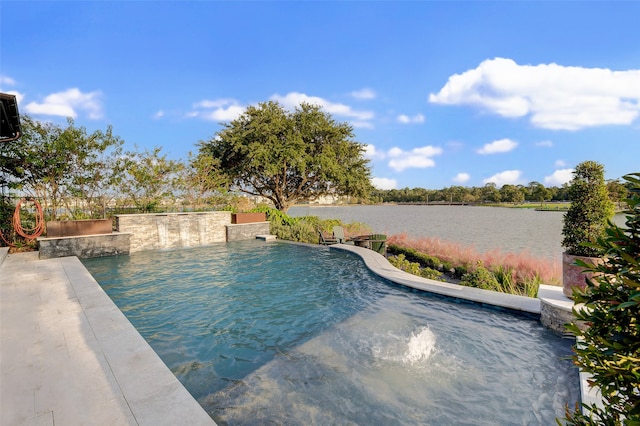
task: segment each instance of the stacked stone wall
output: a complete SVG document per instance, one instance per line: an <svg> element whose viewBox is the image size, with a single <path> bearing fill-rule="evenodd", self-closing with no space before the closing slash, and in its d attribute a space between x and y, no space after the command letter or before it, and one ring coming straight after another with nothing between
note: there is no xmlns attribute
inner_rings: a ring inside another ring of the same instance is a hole
<svg viewBox="0 0 640 426"><path fill-rule="evenodd" d="M226 241L226 225L231 224L231 213L224 211L213 212L148 214L116 215L116 229L120 232L132 233L130 252L170 248L206 245Z"/></svg>
<svg viewBox="0 0 640 426"><path fill-rule="evenodd" d="M226 226L226 238L228 242L255 239L257 235L269 234L270 230L270 222L257 222L253 223L231 224Z"/></svg>
<svg viewBox="0 0 640 426"><path fill-rule="evenodd" d="M39 259L45 259L72 256L76 256L80 258L88 258L117 255L128 255L130 250L130 242L131 234L127 233L114 233L110 234L103 234L83 236L60 237L48 238L44 237L38 238L39 252Z"/></svg>

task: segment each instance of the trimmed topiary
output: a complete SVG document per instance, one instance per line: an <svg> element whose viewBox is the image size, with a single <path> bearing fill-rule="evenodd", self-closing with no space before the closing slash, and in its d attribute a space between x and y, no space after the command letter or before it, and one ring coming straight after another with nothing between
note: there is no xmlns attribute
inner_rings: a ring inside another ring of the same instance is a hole
<svg viewBox="0 0 640 426"><path fill-rule="evenodd" d="M603 236L608 219L612 217L614 212L614 207L608 196L608 193L604 178L604 166L594 161L586 161L577 165L569 189L569 197L572 203L564 217L562 233L563 237L562 244L568 254L576 256L593 257L598 257L601 253L597 247L584 244L595 242L598 238Z"/></svg>

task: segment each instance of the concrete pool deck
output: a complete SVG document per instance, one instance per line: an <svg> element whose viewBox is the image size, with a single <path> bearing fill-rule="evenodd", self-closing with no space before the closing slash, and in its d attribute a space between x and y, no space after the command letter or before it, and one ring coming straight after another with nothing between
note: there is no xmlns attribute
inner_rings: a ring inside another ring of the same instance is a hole
<svg viewBox="0 0 640 426"><path fill-rule="evenodd" d="M70 425L91 424L114 425L216 425L212 419L182 385L106 294L76 257L38 260L38 252L7 254L7 248L0 248L0 425Z"/></svg>

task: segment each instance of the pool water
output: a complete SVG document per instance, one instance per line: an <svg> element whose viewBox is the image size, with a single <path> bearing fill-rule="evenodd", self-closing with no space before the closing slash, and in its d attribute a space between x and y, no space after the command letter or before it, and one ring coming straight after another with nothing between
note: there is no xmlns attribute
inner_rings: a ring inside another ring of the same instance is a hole
<svg viewBox="0 0 640 426"><path fill-rule="evenodd" d="M131 255L82 260L86 267L172 371L219 425L267 424L351 424L356 425L447 424L500 425L511 424L555 424L555 417L563 417L565 403L573 407L579 398L578 372L569 360L572 341L548 331L536 321L485 308L438 298L390 284L371 273L357 255L295 244L248 241L185 249L136 253Z"/></svg>

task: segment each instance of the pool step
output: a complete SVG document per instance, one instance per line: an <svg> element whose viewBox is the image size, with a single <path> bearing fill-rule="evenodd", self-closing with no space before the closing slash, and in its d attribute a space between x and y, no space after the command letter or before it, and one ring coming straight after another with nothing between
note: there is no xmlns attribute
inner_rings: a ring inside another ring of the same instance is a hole
<svg viewBox="0 0 640 426"><path fill-rule="evenodd" d="M256 235L256 239L258 239L264 241L272 241L276 240L276 236L274 235L262 234L260 235Z"/></svg>

